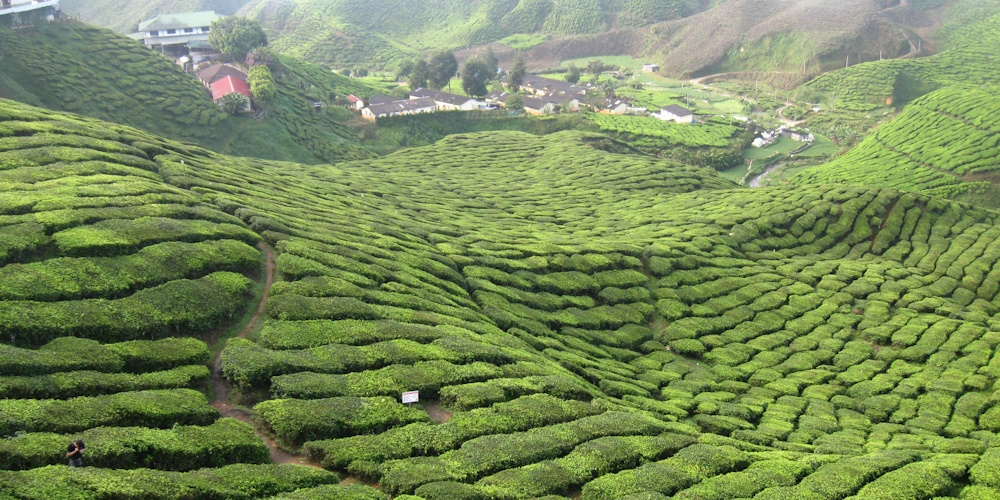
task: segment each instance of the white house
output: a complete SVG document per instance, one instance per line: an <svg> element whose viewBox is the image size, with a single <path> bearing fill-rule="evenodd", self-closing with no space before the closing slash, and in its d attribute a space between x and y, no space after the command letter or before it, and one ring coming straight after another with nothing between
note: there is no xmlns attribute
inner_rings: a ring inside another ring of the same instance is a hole
<svg viewBox="0 0 1000 500"><path fill-rule="evenodd" d="M56 15L59 10L59 0L0 0L0 18L4 19L4 25L19 26L26 24L30 24L30 17L39 14L49 21L54 20ZM27 14L23 18L21 14Z"/></svg>
<svg viewBox="0 0 1000 500"><path fill-rule="evenodd" d="M644 72L657 72L660 70L660 66L658 64L652 63L647 63L643 65L642 70Z"/></svg>
<svg viewBox="0 0 1000 500"><path fill-rule="evenodd" d="M554 112L557 103L544 99L532 97L523 97L522 100L524 107L525 113L536 115L549 114Z"/></svg>
<svg viewBox="0 0 1000 500"><path fill-rule="evenodd" d="M364 109L364 101L356 96L352 94L346 97L350 108L356 111L360 111Z"/></svg>
<svg viewBox="0 0 1000 500"><path fill-rule="evenodd" d="M627 102L621 100L611 99L604 99L602 108L598 110L601 113L617 115L625 115L630 106Z"/></svg>
<svg viewBox="0 0 1000 500"><path fill-rule="evenodd" d="M466 96L437 91L430 89L422 88L418 88L410 92L410 99L432 99L436 104L438 111L465 110L478 110L485 103L476 99Z"/></svg>
<svg viewBox="0 0 1000 500"><path fill-rule="evenodd" d="M370 121L374 121L379 118L426 113L433 113L437 111L437 105L432 99L412 99L395 101L389 103L372 105L362 110L362 116Z"/></svg>
<svg viewBox="0 0 1000 500"><path fill-rule="evenodd" d="M141 40L148 47L163 51L167 47L208 48L208 36L212 22L222 18L213 11L193 12L161 15L139 24L138 31L133 37Z"/></svg>
<svg viewBox="0 0 1000 500"><path fill-rule="evenodd" d="M672 105L661 108L660 114L653 114L658 118L665 121L672 121L684 124L691 124L694 120L694 114L692 111L677 105Z"/></svg>

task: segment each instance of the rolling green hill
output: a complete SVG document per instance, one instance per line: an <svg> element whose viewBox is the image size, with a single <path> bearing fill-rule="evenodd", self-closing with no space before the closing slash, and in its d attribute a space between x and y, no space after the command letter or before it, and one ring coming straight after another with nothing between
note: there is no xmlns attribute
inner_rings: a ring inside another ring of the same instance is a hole
<svg viewBox="0 0 1000 500"><path fill-rule="evenodd" d="M960 34L953 34L947 49L932 56L914 59L869 62L823 75L808 83L807 87L829 93L836 108L858 111L869 111L888 104L901 105L935 88L956 85L994 88L1000 84L1000 63L994 55L996 44L1000 42L1000 12L962 28Z"/></svg>
<svg viewBox="0 0 1000 500"><path fill-rule="evenodd" d="M279 98L267 110L267 117L261 120L248 116L236 118L222 112L211 100L208 92L197 79L181 70L177 65L132 40L103 29L72 21L49 24L40 30L0 30L0 79L10 84L0 87L0 96L133 126L174 139L196 143L213 150L237 155L309 163L341 161L375 156L372 152L360 145L355 115L334 104L335 99L352 93L367 96L387 90L330 72L294 58L282 57L278 78ZM312 105L315 101L325 105L321 113L315 112Z"/></svg>
<svg viewBox="0 0 1000 500"><path fill-rule="evenodd" d="M260 21L268 32L273 47L282 52L331 67L359 65L376 68L391 67L395 62L412 58L423 51L459 48L495 42L512 35L540 33L550 35L589 34L615 29L637 28L660 21L682 17L700 11L704 2L697 0L479 0L460 2L433 0L418 2L399 0L358 1L354 0L296 0L278 3L265 0L254 0L241 11Z"/></svg>
<svg viewBox="0 0 1000 500"><path fill-rule="evenodd" d="M790 180L801 183L832 182L872 185L939 195L994 207L1000 206L997 139L999 130L992 115L1000 105L997 91L1000 87L1000 62L994 54L1000 28L1000 13L964 28L965 37L953 39L947 50L935 55L918 59L867 63L825 75L809 83L805 89L823 91L835 108L860 113L869 113L888 104L905 105L899 115L875 131L853 150L831 163L806 170Z"/></svg>
<svg viewBox="0 0 1000 500"><path fill-rule="evenodd" d="M422 499L577 497L583 500L657 498L993 498L1000 494L997 402L1000 224L995 212L895 189L830 184L744 190L710 172L666 161L596 149L603 136L575 131L536 136L517 132L467 133L379 158L326 167L224 156L126 127L0 100L0 332L0 435L17 437L0 441L0 498L58 498L54 491L121 498L265 498L299 489L280 498L384 498L411 493ZM255 305L249 297L262 257L249 246L262 241L276 250L279 280L270 288L262 328L249 339L231 340L222 353L222 372L268 433L329 471L268 463L261 442L247 425L224 418L195 390L206 378L204 333ZM58 451L68 439L83 436L93 468L69 470ZM409 408L397 402L400 391L420 389L422 403ZM381 486L335 485L345 472ZM142 461L120 459L141 448Z"/></svg>
<svg viewBox="0 0 1000 500"><path fill-rule="evenodd" d="M958 197L996 207L1000 206L1000 200L995 183L999 181L1000 163L1000 123L996 118L1000 103L995 92L964 86L949 86L920 98L908 105L899 116L877 130L854 149L829 164L806 170L794 181L803 183L834 182L883 186L947 197Z"/></svg>

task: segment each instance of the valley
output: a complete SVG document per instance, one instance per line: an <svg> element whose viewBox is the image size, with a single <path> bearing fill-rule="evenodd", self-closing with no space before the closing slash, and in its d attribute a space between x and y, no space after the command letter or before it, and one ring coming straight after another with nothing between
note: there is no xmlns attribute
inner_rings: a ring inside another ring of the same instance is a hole
<svg viewBox="0 0 1000 500"><path fill-rule="evenodd" d="M1000 4L990 1L821 2L586 0L379 1L313 0L95 3L62 0L67 17L0 29L0 499L155 499L546 500L1000 498L1000 353L1000 123L998 119ZM243 15L267 32L267 47L199 66L116 33L170 9ZM252 112L228 111L201 70L213 69L246 80ZM458 74L492 53L500 70L479 93ZM399 69L404 62L436 68L452 54L458 69L444 75ZM66 444L84 440L84 467L67 467ZM274 94L264 98L259 67L273 76Z"/></svg>

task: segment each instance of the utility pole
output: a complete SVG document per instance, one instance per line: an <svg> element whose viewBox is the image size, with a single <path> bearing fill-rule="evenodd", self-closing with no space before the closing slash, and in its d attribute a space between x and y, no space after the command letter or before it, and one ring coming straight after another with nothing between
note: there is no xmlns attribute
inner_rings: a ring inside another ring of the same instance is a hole
<svg viewBox="0 0 1000 500"><path fill-rule="evenodd" d="M849 54L846 59L845 66L845 70L848 66L849 68Z"/></svg>

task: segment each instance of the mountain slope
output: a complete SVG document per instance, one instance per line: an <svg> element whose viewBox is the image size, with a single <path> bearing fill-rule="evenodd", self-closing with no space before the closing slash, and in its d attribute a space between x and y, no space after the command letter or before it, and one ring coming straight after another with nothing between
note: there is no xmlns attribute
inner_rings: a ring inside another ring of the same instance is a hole
<svg viewBox="0 0 1000 500"><path fill-rule="evenodd" d="M375 155L358 144L355 115L333 104L335 99L353 93L366 97L384 90L295 59L282 57L278 81L279 98L270 106L266 119L257 120L249 116L233 117L222 112L199 81L162 56L123 36L75 21L52 23L43 30L0 30L0 74L13 85L0 89L0 96L134 126L171 138L197 143L213 150L240 155L308 163L339 161L370 157ZM314 101L327 105L321 114L311 109Z"/></svg>
<svg viewBox="0 0 1000 500"><path fill-rule="evenodd" d="M289 2L256 0L241 11L259 20L265 27L274 47L281 52L333 67L359 65L380 68L390 66L395 62L411 58L423 51L458 48L495 42L510 35L537 33L556 35L598 33L612 29L640 27L656 22L686 16L703 9L701 2L689 0L652 1L648 0L477 0L458 3L446 0L429 0L418 2L399 0L358 1L354 0L296 0Z"/></svg>
<svg viewBox="0 0 1000 500"><path fill-rule="evenodd" d="M85 0L61 0L60 5L64 12L86 23L104 27L126 35L135 32L139 23L161 14L165 14L211 10L223 15L232 15L250 0Z"/></svg>
<svg viewBox="0 0 1000 500"><path fill-rule="evenodd" d="M315 497L339 476L303 468L250 465L259 455L201 453L198 438L173 422L185 421L223 440L216 416L199 393L179 388L122 392L109 376L96 376L103 394L61 403L81 384L52 384L48 374L79 382L87 369L101 374L203 361L204 345L190 339L187 351L158 344L120 344L148 320L156 337L177 324L185 336L210 328L197 311L234 303L249 279L219 270L221 278L202 300L166 294L176 316L140 315L103 324L102 306L134 305L158 287L111 292L121 274L75 273L160 256L146 249L166 241L189 244L218 240L222 232L252 243L258 236L276 247L281 281L273 286L258 341L230 341L223 353L223 371L231 382L265 399L252 410L271 434L325 467L378 482L383 493L361 487L367 497L411 492L425 499L477 496L512 498L576 495L585 500L632 498L796 498L996 496L1000 406L996 404L1000 243L997 213L922 195L868 187L814 185L741 191L711 172L656 159L594 149L601 136L569 131L542 137L513 132L456 135L433 145L337 166L311 166L228 157L129 128L0 101L2 213L4 261L0 313L2 328L30 350L0 346L5 387L32 387L37 391L1 400L3 436L18 428L29 432L0 444L15 464L27 464L32 444L106 426L99 442L123 450L135 432L112 418L124 414L146 426L148 469L120 470L110 461L79 472L56 465L0 472L0 495L51 499L51 487L129 498L203 496L258 498L303 487L300 497ZM72 296L19 298L43 268ZM196 460L206 456L229 456L230 465L190 462L169 473L168 456ZM171 224L148 224L149 196L172 208L158 216ZM405 407L395 398L414 388L425 406ZM69 333L102 341L62 338L34 350L38 343ZM111 456L94 444L93 460ZM22 419L34 407L48 416Z"/></svg>

